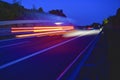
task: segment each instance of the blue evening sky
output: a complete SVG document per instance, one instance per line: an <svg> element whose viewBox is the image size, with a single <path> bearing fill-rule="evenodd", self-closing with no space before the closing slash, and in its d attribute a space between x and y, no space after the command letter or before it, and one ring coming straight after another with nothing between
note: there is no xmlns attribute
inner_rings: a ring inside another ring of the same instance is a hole
<svg viewBox="0 0 120 80"><path fill-rule="evenodd" d="M22 0L22 3L21 4L26 8L27 8L31 9L33 6L34 4L36 8L42 7L46 13L47 12L50 10L55 9L62 9L63 11L67 16L67 17L71 18L75 21L77 25L88 25L93 23L94 22L102 23L103 19L104 19L115 14L117 9L120 8L120 0ZM12 3L13 0L2 0L10 3ZM21 0L16 0L19 1Z"/></svg>

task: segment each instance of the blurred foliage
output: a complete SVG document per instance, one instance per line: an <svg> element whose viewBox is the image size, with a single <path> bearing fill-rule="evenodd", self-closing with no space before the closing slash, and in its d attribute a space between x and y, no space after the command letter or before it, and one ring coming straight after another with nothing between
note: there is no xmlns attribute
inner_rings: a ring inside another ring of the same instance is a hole
<svg viewBox="0 0 120 80"><path fill-rule="evenodd" d="M108 19L104 19L103 21L103 25L109 24L108 23Z"/></svg>
<svg viewBox="0 0 120 80"><path fill-rule="evenodd" d="M1 0L0 1L0 21L9 20L13 20L22 19L22 17L27 16L27 12L31 13L32 15L32 12L40 13L45 11L41 8L41 7L37 9L33 8L35 9L27 9L20 5L20 2L18 2L15 0L13 0L13 4L10 4Z"/></svg>
<svg viewBox="0 0 120 80"><path fill-rule="evenodd" d="M41 6L40 8L38 8L39 13L40 12L44 12Z"/></svg>
<svg viewBox="0 0 120 80"><path fill-rule="evenodd" d="M93 23L91 26L95 29L100 29L102 27L100 23Z"/></svg>
<svg viewBox="0 0 120 80"><path fill-rule="evenodd" d="M109 23L105 24L105 26L110 26L112 28L120 29L120 8L118 8L116 14L112 16L110 16L107 18L108 22ZM103 20L103 24L104 26L104 21Z"/></svg>
<svg viewBox="0 0 120 80"><path fill-rule="evenodd" d="M0 20L10 20L17 19L22 13L23 10L24 12L24 7L19 5L20 4L16 2L16 3L11 4L1 1L0 2Z"/></svg>
<svg viewBox="0 0 120 80"><path fill-rule="evenodd" d="M13 0L13 4L10 4L1 0L0 1L0 21L7 20L12 20L23 19L23 17L27 16L27 14L28 12L32 14L33 12L37 13L41 13L42 12L43 14L44 11L42 7L40 7L37 9L36 9L34 4L32 9L27 9L22 6L21 5L20 3L22 2L18 1L18 2L15 0ZM52 10L48 12L51 14L52 14L66 17L66 16L63 12L62 10Z"/></svg>

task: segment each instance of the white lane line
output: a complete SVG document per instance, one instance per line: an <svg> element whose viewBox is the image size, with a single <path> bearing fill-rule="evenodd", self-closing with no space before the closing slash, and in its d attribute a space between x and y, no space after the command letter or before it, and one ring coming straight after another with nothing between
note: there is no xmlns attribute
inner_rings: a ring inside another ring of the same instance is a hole
<svg viewBox="0 0 120 80"><path fill-rule="evenodd" d="M22 38L14 38L10 39L0 40L0 42L8 41L20 39L24 39Z"/></svg>
<svg viewBox="0 0 120 80"><path fill-rule="evenodd" d="M21 42L13 44L1 46L0 47L1 48L9 47L21 44L29 42L30 41L23 41L25 42Z"/></svg>
<svg viewBox="0 0 120 80"><path fill-rule="evenodd" d="M39 51L26 56L15 60L7 63L3 65L0 66L0 69L3 69L10 66L22 61L30 58L37 55L49 50L50 50L57 47L69 42L74 40L80 37L76 37L71 39L70 39L55 45L45 49Z"/></svg>
<svg viewBox="0 0 120 80"><path fill-rule="evenodd" d="M85 63L88 59L88 58L92 53L92 52L96 45L100 37L100 34L98 34L98 37L97 35L93 41L92 41L90 45L88 45L89 51L88 49L87 53L79 63L72 72L69 77L68 80L75 80L81 69ZM86 50L87 50L87 49L86 48ZM80 57L80 56L79 55L79 57Z"/></svg>
<svg viewBox="0 0 120 80"><path fill-rule="evenodd" d="M15 40L25 39L30 38L35 38L33 37L25 37L23 38L14 38L10 39L0 40L0 42L8 41Z"/></svg>
<svg viewBox="0 0 120 80"><path fill-rule="evenodd" d="M86 50L90 47L90 45L93 43L93 41L98 37L98 35L87 45L87 47L84 48L75 59L65 69L57 78L56 80L61 80L61 79L68 72L68 70L70 70L71 67L72 67L73 64L78 60L83 53L85 53ZM68 80L72 80L72 79L68 79ZM74 80L74 79L73 80Z"/></svg>

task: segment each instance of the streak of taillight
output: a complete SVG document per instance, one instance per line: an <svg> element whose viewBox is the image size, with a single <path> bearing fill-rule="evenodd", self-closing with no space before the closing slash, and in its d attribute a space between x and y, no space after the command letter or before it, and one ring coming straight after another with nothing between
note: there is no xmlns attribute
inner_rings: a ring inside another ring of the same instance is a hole
<svg viewBox="0 0 120 80"><path fill-rule="evenodd" d="M24 29L33 29L33 27L13 27L10 29L15 30L21 29L19 30Z"/></svg>
<svg viewBox="0 0 120 80"><path fill-rule="evenodd" d="M21 32L33 32L35 30L12 30L12 33Z"/></svg>
<svg viewBox="0 0 120 80"><path fill-rule="evenodd" d="M13 33L20 32L42 32L51 31L55 31L68 30L73 30L75 28L72 26L47 26L43 27L39 26L41 27L37 26L35 27L20 27L16 28L18 27L12 28L11 32Z"/></svg>
<svg viewBox="0 0 120 80"><path fill-rule="evenodd" d="M21 37L25 37L38 36L42 36L46 35L55 34L56 35L61 33L61 34L67 31L53 31L55 32L51 32L39 33L28 34L16 35L16 37L21 38Z"/></svg>
<svg viewBox="0 0 120 80"><path fill-rule="evenodd" d="M62 28L60 27L34 27L34 32L38 32L51 31L62 30Z"/></svg>

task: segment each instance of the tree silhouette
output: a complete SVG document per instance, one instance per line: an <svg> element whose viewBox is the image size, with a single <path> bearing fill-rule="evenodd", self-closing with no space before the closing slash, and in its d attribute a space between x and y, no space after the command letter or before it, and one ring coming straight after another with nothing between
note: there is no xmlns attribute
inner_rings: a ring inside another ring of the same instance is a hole
<svg viewBox="0 0 120 80"><path fill-rule="evenodd" d="M120 8L118 8L116 15L116 16L120 18Z"/></svg>
<svg viewBox="0 0 120 80"><path fill-rule="evenodd" d="M115 15L111 16L110 16L107 18L108 22L105 26L110 27L116 29L120 29L120 21L119 23L120 19L120 8L118 8ZM103 25L104 25L104 24L103 23Z"/></svg>
<svg viewBox="0 0 120 80"><path fill-rule="evenodd" d="M38 11L40 12L44 12L42 7L38 8Z"/></svg>
<svg viewBox="0 0 120 80"><path fill-rule="evenodd" d="M54 10L50 10L49 13L52 14L65 17L67 16L63 13L63 10L59 10L58 9Z"/></svg>
<svg viewBox="0 0 120 80"><path fill-rule="evenodd" d="M91 25L94 29L98 29L101 28L101 24L99 23L94 23Z"/></svg>
<svg viewBox="0 0 120 80"><path fill-rule="evenodd" d="M33 14L33 12L40 13L40 12L44 12L43 8L41 7L40 6L37 10L36 8L34 4L33 3L33 8L31 9L27 9L22 6L21 6L20 2L23 0L20 0L16 1L18 0L13 0L13 4L10 4L1 0L0 1L0 20L11 20L22 19L26 19L22 17L27 16L27 13ZM52 14L65 17L67 16L63 13L63 10L55 9L57 10L52 10L48 12L51 14Z"/></svg>
<svg viewBox="0 0 120 80"><path fill-rule="evenodd" d="M17 19L21 14L22 16L22 14L25 9L24 7L19 4L19 3L15 1L16 3L11 4L1 1L0 4L0 20L10 20Z"/></svg>

